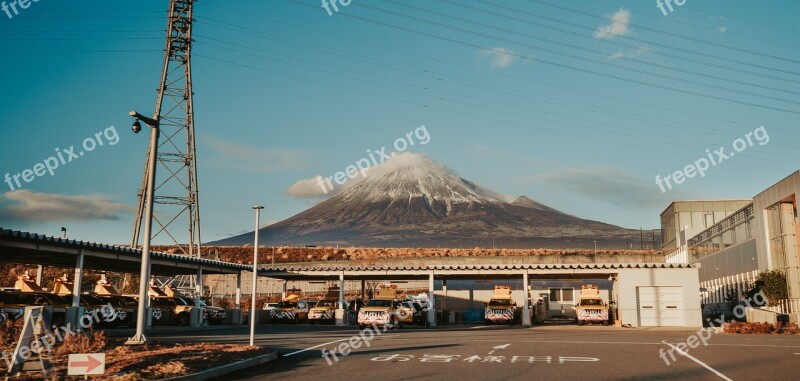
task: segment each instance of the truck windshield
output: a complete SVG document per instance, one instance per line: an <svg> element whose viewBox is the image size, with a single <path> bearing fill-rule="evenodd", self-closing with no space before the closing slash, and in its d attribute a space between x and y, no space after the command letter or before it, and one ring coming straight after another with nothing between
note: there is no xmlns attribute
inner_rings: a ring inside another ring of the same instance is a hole
<svg viewBox="0 0 800 381"><path fill-rule="evenodd" d="M280 308L296 308L297 306L297 302L283 301L282 301L278 303L277 307Z"/></svg>
<svg viewBox="0 0 800 381"><path fill-rule="evenodd" d="M583 306L599 306L603 304L602 300L598 299L583 299L585 300L581 300L580 305Z"/></svg>
<svg viewBox="0 0 800 381"><path fill-rule="evenodd" d="M490 300L489 304L495 306L509 306L511 305L511 301L507 299L494 299Z"/></svg>
<svg viewBox="0 0 800 381"><path fill-rule="evenodd" d="M380 299L371 299L366 305L366 307L391 307L392 305L392 300Z"/></svg>
<svg viewBox="0 0 800 381"><path fill-rule="evenodd" d="M336 303L336 301L330 300L320 300L316 305L316 307L335 307Z"/></svg>

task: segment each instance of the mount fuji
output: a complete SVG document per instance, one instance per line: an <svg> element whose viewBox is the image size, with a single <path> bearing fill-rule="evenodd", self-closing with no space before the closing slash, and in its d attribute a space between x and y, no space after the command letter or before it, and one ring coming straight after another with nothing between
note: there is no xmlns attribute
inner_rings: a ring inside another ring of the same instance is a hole
<svg viewBox="0 0 800 381"><path fill-rule="evenodd" d="M402 153L368 171L366 177L352 180L339 190L337 194L290 218L260 229L259 237L268 245L291 245L391 247L437 247L462 248L481 247L518 248L590 248L593 240L602 248L626 248L627 242L639 240L639 231L581 218L567 214L523 196L509 202L504 196L460 177L451 170L424 155L413 153ZM253 232L209 243L211 245L240 245L252 242Z"/></svg>

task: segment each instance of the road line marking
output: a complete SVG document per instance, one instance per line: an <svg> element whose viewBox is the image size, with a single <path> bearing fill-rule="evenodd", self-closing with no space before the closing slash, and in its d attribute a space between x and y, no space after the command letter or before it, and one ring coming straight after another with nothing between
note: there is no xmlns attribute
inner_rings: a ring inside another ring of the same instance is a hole
<svg viewBox="0 0 800 381"><path fill-rule="evenodd" d="M489 352L489 356L490 355L494 352L499 349L504 349L511 345L510 343L508 344L500 345L493 347L493 350Z"/></svg>
<svg viewBox="0 0 800 381"><path fill-rule="evenodd" d="M314 346L297 351L287 354L283 355L283 357L287 357L296 354L300 353L314 349L330 344L331 344L344 341L347 341L351 338L344 338L346 339L342 339L325 343Z"/></svg>
<svg viewBox="0 0 800 381"><path fill-rule="evenodd" d="M685 352L679 348L665 341L661 342L665 344L676 350L682 355L690 359L712 372L717 375L721 378L728 381L733 381L723 374L699 360Z"/></svg>

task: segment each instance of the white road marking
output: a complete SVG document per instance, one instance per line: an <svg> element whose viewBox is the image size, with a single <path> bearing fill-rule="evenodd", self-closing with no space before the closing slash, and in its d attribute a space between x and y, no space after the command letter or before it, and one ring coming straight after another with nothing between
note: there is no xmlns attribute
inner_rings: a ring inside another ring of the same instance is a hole
<svg viewBox="0 0 800 381"><path fill-rule="evenodd" d="M508 344L500 345L493 347L492 352L491 350L488 354L490 355L494 352L499 349L504 349L511 345L509 342Z"/></svg>
<svg viewBox="0 0 800 381"><path fill-rule="evenodd" d="M701 361L690 355L686 352L671 344L665 341L661 342L665 344L678 351L682 355L690 359L712 372L717 375L721 378L728 381L732 381L731 379Z"/></svg>
<svg viewBox="0 0 800 381"><path fill-rule="evenodd" d="M345 341L349 341L351 339L349 338L344 338L346 339L342 339L325 343L314 346L297 351L287 354L283 355L283 357L287 357L296 354L311 350L327 345L339 342Z"/></svg>

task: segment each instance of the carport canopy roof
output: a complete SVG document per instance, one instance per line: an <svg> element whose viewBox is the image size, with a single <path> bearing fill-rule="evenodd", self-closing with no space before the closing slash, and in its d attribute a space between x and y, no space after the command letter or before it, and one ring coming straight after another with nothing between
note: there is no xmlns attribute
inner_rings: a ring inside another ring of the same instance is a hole
<svg viewBox="0 0 800 381"><path fill-rule="evenodd" d="M388 265L354 266L343 264L331 264L317 265L307 264L279 265L259 268L259 276L288 280L338 280L341 274L347 280L427 280L432 273L436 279L506 278L520 276L526 272L535 279L552 278L589 278L606 277L625 269L680 269L691 268L691 264L655 263L629 263L521 264L475 264L453 265L428 264L413 266L392 266Z"/></svg>
<svg viewBox="0 0 800 381"><path fill-rule="evenodd" d="M0 263L11 263L29 265L39 265L66 268L75 268L80 253L84 253L83 269L139 274L142 255L142 250L112 245L66 239L0 228ZM251 270L252 266L246 265L151 251L151 274L164 276L194 274L201 268L204 274L236 274L243 270Z"/></svg>

